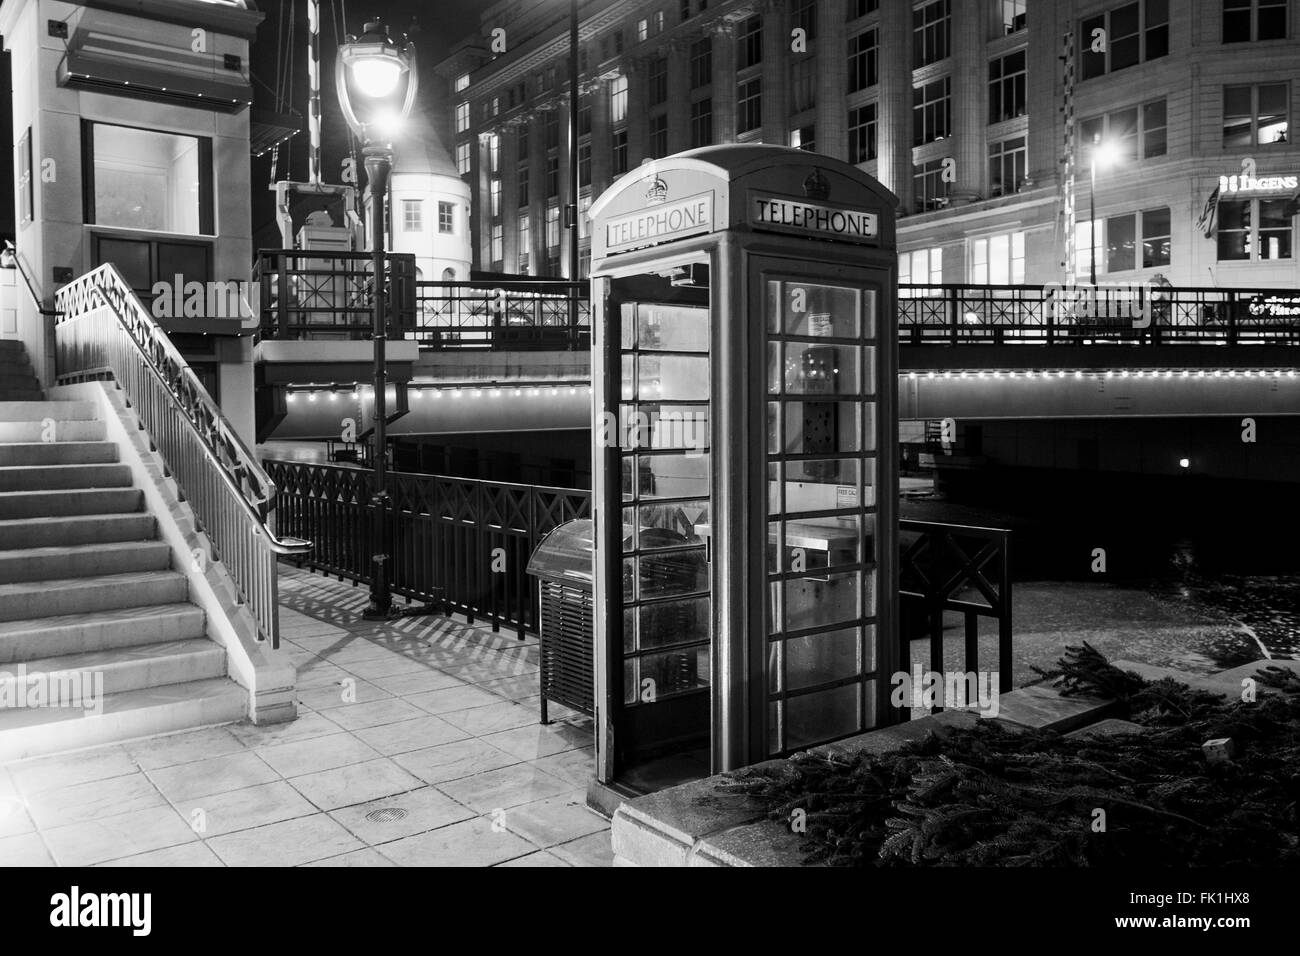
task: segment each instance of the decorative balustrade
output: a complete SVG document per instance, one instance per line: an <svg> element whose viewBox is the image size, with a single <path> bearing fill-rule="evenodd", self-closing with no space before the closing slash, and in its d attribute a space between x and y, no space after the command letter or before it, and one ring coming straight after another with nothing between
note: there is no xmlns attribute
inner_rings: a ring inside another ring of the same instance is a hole
<svg viewBox="0 0 1300 956"><path fill-rule="evenodd" d="M237 591L257 622L259 637L278 647L277 557L305 553L312 547L307 541L277 536L272 521L277 489L159 325L112 264L105 264L64 286L57 294L56 355L57 381L61 384L109 378L121 389L212 546L211 559L223 563Z"/></svg>

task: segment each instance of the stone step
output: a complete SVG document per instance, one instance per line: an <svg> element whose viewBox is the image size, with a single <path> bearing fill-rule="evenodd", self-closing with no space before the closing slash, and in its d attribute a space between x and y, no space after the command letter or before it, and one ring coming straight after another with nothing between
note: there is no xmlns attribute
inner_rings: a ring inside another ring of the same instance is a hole
<svg viewBox="0 0 1300 956"><path fill-rule="evenodd" d="M7 356L16 354L26 356L25 346L22 341L17 339L0 339L0 355Z"/></svg>
<svg viewBox="0 0 1300 956"><path fill-rule="evenodd" d="M175 731L239 721L247 715L247 698L245 690L228 678L223 677L135 690L109 695L104 699L102 713L90 715L71 708L0 709L0 763Z"/></svg>
<svg viewBox="0 0 1300 956"><path fill-rule="evenodd" d="M0 584L0 622L123 608L178 603L188 600L188 586L184 575L173 571L147 571L85 578L66 578L6 584Z"/></svg>
<svg viewBox="0 0 1300 956"><path fill-rule="evenodd" d="M0 388L11 390L39 391L39 384L32 369L29 364L7 363L0 361ZM40 401L42 396L27 400Z"/></svg>
<svg viewBox="0 0 1300 956"><path fill-rule="evenodd" d="M37 402L42 398L43 394L39 388L35 386L33 378L31 386L22 386L11 387L0 383L0 402Z"/></svg>
<svg viewBox="0 0 1300 956"><path fill-rule="evenodd" d="M159 604L142 607L119 608L109 611L94 611L83 614L67 614L16 621L0 621L0 665L49 657L187 640L205 636L206 619L202 609L190 604Z"/></svg>
<svg viewBox="0 0 1300 956"><path fill-rule="evenodd" d="M135 488L109 488L105 489L45 491L27 491L0 493L0 520L57 516L77 516L137 512L143 508L143 491Z"/></svg>
<svg viewBox="0 0 1300 956"><path fill-rule="evenodd" d="M0 468L0 492L131 487L133 479L129 465L93 463L84 464L13 466Z"/></svg>
<svg viewBox="0 0 1300 956"><path fill-rule="evenodd" d="M0 551L0 584L100 576L133 572L165 570L171 567L171 549L166 543L159 541L129 541L68 546L38 547Z"/></svg>
<svg viewBox="0 0 1300 956"><path fill-rule="evenodd" d="M60 422L77 420L82 421L94 420L97 416L94 403L86 401L0 401L0 422L40 422L48 418Z"/></svg>
<svg viewBox="0 0 1300 956"><path fill-rule="evenodd" d="M0 352L0 383L4 382L7 377L12 376L34 375L31 365L25 353L19 354L8 352Z"/></svg>
<svg viewBox="0 0 1300 956"><path fill-rule="evenodd" d="M72 442L55 442L14 443L0 445L0 467L43 465L63 465L116 463L119 459L119 450L114 443L104 441Z"/></svg>
<svg viewBox="0 0 1300 956"><path fill-rule="evenodd" d="M87 702L93 709L97 697L147 688L225 677L225 651L218 644L206 638L193 639L64 655L12 664L0 670L0 707L79 706Z"/></svg>
<svg viewBox="0 0 1300 956"><path fill-rule="evenodd" d="M76 420L60 421L55 419L53 428L49 433L53 441L62 442L103 441L106 437L106 424L98 420ZM41 420L35 421L0 421L0 444L9 443L34 443L47 441L46 424Z"/></svg>
<svg viewBox="0 0 1300 956"><path fill-rule="evenodd" d="M23 544L31 548L70 546L123 541L152 541L156 536L156 522L152 515L144 512L57 517L53 516L15 519L0 521L0 542Z"/></svg>

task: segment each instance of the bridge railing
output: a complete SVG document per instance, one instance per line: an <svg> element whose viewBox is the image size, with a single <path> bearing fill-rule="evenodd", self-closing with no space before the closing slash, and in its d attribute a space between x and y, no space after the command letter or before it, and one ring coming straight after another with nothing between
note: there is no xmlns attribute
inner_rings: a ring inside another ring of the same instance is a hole
<svg viewBox="0 0 1300 956"><path fill-rule="evenodd" d="M1148 284L1083 285L929 285L901 284L899 288L899 341L905 345L1069 345L1118 343L1202 345L1300 344L1300 291L1161 287Z"/></svg>
<svg viewBox="0 0 1300 956"><path fill-rule="evenodd" d="M260 250L255 261L253 278L260 291L261 315L259 334L263 339L359 340L371 338L373 327L373 269L371 253L323 250ZM416 326L416 268L414 255L391 253L387 255L387 334L390 339L407 338Z"/></svg>
<svg viewBox="0 0 1300 956"><path fill-rule="evenodd" d="M417 282L417 336L423 348L487 350L584 350L590 347L591 319L588 282L510 280L491 284L480 282Z"/></svg>
<svg viewBox="0 0 1300 956"><path fill-rule="evenodd" d="M526 577L527 561L544 535L566 520L590 516L590 492L578 489L527 485L390 471L386 480L391 512L388 573L394 593L422 602L442 602L447 610L466 614L471 623L482 618L494 627L536 632L538 622L537 590ZM372 568L373 472L355 467L269 460L264 465L280 489L279 522L290 534L313 534L314 550L291 558L300 565L368 585Z"/></svg>

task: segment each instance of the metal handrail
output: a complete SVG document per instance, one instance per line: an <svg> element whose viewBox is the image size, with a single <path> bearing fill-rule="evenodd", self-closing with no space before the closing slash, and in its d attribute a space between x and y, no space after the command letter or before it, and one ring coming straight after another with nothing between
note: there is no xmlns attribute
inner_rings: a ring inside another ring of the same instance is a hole
<svg viewBox="0 0 1300 956"><path fill-rule="evenodd" d="M271 521L277 489L168 337L112 264L105 264L62 287L55 297L61 317L55 328L57 381L61 384L111 377L122 389L212 545L214 559L226 565L241 602L248 606L257 622L258 636L278 648L278 617L277 556L307 553L312 545L302 539L277 537Z"/></svg>

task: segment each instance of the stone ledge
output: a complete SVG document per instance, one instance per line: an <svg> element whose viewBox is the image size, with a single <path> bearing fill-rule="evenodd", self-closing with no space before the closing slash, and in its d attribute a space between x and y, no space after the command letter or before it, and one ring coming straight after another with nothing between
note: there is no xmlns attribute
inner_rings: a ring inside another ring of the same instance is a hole
<svg viewBox="0 0 1300 956"><path fill-rule="evenodd" d="M1300 660L1271 660L1263 659L1213 674L1197 674L1177 671L1176 669L1123 660L1117 660L1112 663L1121 670L1130 671L1152 682L1167 677L1186 684L1194 689L1201 690L1231 699L1239 699L1243 689L1242 682L1245 678L1254 678L1257 671L1272 666L1277 666L1291 671L1300 677ZM1257 682L1256 690L1258 694L1278 693L1275 689Z"/></svg>
<svg viewBox="0 0 1300 956"><path fill-rule="evenodd" d="M772 867L805 865L801 838L780 822L766 818L759 802L748 795L725 793L716 788L731 776L725 774L694 781L622 803L613 814L611 836L616 866ZM943 738L955 728L968 728L983 720L991 720L1011 732L1038 730L1060 733L1076 730L1101 720L1117 706L1115 702L1081 697L1065 697L1048 685L1035 685L1001 694L997 718L983 718L974 710L947 710L810 749L813 754L849 756L864 752L886 754L923 739L930 731ZM747 769L785 765L785 760L769 760Z"/></svg>

